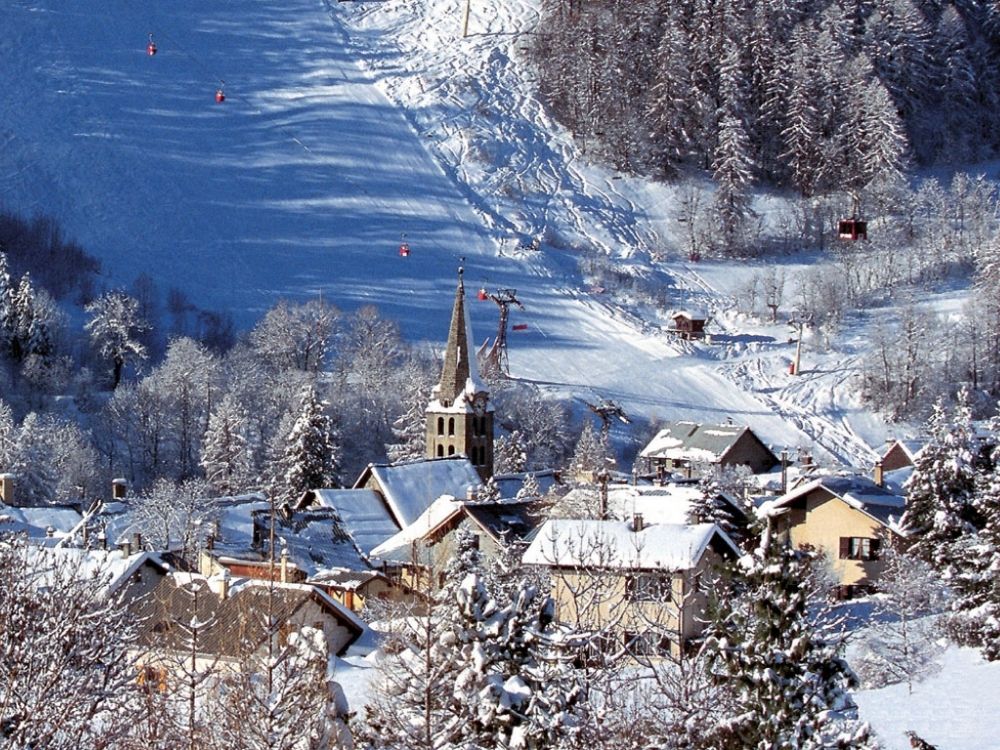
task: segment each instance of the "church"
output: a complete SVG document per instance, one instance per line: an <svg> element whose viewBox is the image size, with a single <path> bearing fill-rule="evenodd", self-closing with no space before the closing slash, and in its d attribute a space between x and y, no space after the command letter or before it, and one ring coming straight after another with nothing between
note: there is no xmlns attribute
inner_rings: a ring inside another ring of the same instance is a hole
<svg viewBox="0 0 1000 750"><path fill-rule="evenodd" d="M482 381L472 345L473 341L466 303L462 269L460 268L441 376L433 390L426 411L426 457L432 459L464 454L475 468L484 484L493 475L494 457L493 450L494 415L489 393Z"/></svg>

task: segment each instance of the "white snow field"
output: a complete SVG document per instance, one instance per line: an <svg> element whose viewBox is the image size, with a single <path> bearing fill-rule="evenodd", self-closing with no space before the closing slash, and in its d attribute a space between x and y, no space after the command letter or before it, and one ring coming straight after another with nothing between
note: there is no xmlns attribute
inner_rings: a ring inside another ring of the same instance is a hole
<svg viewBox="0 0 1000 750"><path fill-rule="evenodd" d="M394 0L353 4L321 0L195 1L83 0L12 0L4 4L0 56L0 207L50 213L104 265L108 286L127 286L140 273L150 274L163 293L176 286L201 308L229 311L246 328L279 298L323 297L348 310L372 302L397 321L409 339L442 342L459 258L465 256L467 286L515 287L527 308L512 315L529 330L512 334L511 375L584 400L613 398L638 420L679 419L746 422L775 446L803 446L850 463L868 463L885 429L853 405L843 367L816 368L789 388L785 331L760 336L730 327L722 345L681 345L663 331L584 289L574 262L583 246L642 263L675 249L672 189L590 168L570 137L548 119L534 93L522 53L537 13L526 0L476 0L467 39L461 39L461 1ZM713 283L711 266L669 264L677 306L719 307L726 297ZM472 304L475 333L483 341L495 328L495 305ZM749 268L720 264L717 273L729 285ZM403 233L413 250L407 259L396 253ZM160 51L151 58L144 48L151 31ZM534 237L543 240L540 253L524 249ZM223 80L226 102L213 101Z"/></svg>
<svg viewBox="0 0 1000 750"><path fill-rule="evenodd" d="M915 685L911 695L905 684L892 685L875 691L863 691L855 694L861 717L875 728L887 750L906 750L912 746L903 732L910 730L941 750L997 750L1000 746L1000 716L996 710L1000 693L1000 664L984 662L976 650L951 646L942 655L940 672Z"/></svg>

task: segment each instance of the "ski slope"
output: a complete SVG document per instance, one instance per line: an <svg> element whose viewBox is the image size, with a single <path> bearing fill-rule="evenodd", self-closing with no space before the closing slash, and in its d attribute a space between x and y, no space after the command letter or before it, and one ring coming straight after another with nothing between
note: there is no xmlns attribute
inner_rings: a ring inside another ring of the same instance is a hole
<svg viewBox="0 0 1000 750"><path fill-rule="evenodd" d="M535 96L522 54L536 17L535 5L523 0L476 0L467 39L461 39L461 1L393 0L377 3L339 3L332 0L183 0L144 2L137 0L13 0L5 4L0 63L5 85L0 101L0 206L29 213L39 210L54 214L104 265L108 287L128 286L142 272L154 278L162 293L177 287L199 307L230 312L241 327L248 327L279 298L301 300L319 295L346 309L374 303L412 339L443 342L457 267L464 262L467 286L514 287L527 308L511 317L529 329L511 336L511 375L580 400L615 398L635 418L746 422L776 446L805 446L848 462L867 462L871 452L853 431L838 397L817 400L823 389L802 389L792 400L771 396L788 354L784 347L722 357L705 347L682 346L659 329L583 290L574 260L583 247L639 262L672 248L672 189L610 174L588 164L570 137L550 121ZM723 299L713 285L678 267L675 280L679 294L709 308ZM494 331L496 308L484 302L473 306L473 328L482 341ZM150 58L144 48L151 31L160 51ZM413 250L407 259L396 253L403 235ZM212 97L223 80L227 101L217 105ZM542 240L540 253L524 249L534 237Z"/></svg>

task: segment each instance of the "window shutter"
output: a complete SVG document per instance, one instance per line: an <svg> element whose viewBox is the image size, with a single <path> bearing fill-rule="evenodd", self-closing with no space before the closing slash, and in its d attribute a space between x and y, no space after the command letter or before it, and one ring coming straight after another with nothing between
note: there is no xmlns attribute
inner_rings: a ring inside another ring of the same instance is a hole
<svg viewBox="0 0 1000 750"><path fill-rule="evenodd" d="M850 537L840 537L839 542L839 559L848 559L850 555Z"/></svg>

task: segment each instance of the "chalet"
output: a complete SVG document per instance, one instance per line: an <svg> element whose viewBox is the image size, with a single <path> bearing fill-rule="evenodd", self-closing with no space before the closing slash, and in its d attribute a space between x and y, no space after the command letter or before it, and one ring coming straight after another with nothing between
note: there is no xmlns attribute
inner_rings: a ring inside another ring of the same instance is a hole
<svg viewBox="0 0 1000 750"><path fill-rule="evenodd" d="M686 340L693 340L705 338L705 327L709 317L704 311L696 310L682 310L671 313L672 326L668 331Z"/></svg>
<svg viewBox="0 0 1000 750"><path fill-rule="evenodd" d="M761 511L773 519L775 529L791 546L815 548L826 555L838 585L837 594L842 598L849 598L875 589L883 566L881 551L883 543L896 543L904 537L898 523L905 509L905 498L894 489L865 476L822 476L805 483L763 506Z"/></svg>
<svg viewBox="0 0 1000 750"><path fill-rule="evenodd" d="M541 526L523 557L524 564L549 568L557 619L585 632L597 633L607 649L625 648L638 655L679 654L698 638L704 627L703 616L708 600L706 584L719 565L742 554L729 537L714 524L646 524L639 514L632 521L551 519Z"/></svg>
<svg viewBox="0 0 1000 750"><path fill-rule="evenodd" d="M689 477L697 464L709 464L717 466L747 466L756 474L766 472L779 463L778 459L748 426L705 424L683 421L666 423L649 443L640 451L640 457L645 460L647 472L663 476L674 471L684 471Z"/></svg>
<svg viewBox="0 0 1000 750"><path fill-rule="evenodd" d="M913 466L918 455L926 444L926 440L903 440L897 439L889 442L886 447L881 459L881 464L884 471L889 472L908 467Z"/></svg>

